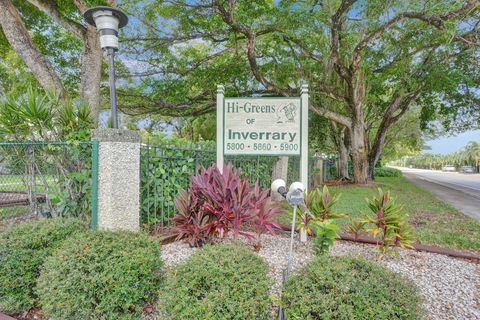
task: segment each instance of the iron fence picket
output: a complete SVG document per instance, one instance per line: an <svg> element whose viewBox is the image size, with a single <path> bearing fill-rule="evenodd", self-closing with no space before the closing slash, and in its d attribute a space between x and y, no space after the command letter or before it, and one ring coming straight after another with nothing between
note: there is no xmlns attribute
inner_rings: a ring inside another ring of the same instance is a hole
<svg viewBox="0 0 480 320"><path fill-rule="evenodd" d="M214 145L191 144L185 145L160 144L154 146L147 144L142 147L141 162L147 164L142 166L142 170L148 170L140 176L147 178L142 180L141 190L142 200L142 215L142 223L150 225L169 226L176 211L174 200L180 189L187 189L190 181L190 177L199 172L200 168L206 168L216 162L216 150ZM270 186L273 167L277 158L268 156L245 156L225 156L225 162L242 169L242 175L249 176L252 183L258 180L261 187L266 189ZM297 155L288 158L288 170L287 183L299 180L300 159ZM331 165L330 161L324 161L324 170L325 178L331 177L330 170ZM313 168L315 159L311 157L309 161L309 168L310 180L313 181ZM152 183L155 187L153 191L149 186Z"/></svg>

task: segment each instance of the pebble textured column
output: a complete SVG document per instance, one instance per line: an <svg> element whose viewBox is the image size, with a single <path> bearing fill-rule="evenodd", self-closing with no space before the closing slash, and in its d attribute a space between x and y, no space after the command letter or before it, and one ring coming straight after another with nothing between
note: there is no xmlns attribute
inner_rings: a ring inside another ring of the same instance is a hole
<svg viewBox="0 0 480 320"><path fill-rule="evenodd" d="M136 231L140 231L140 136L138 132L119 129L97 129L93 131L92 139L99 141L98 195L98 229L103 230L110 230L117 231L121 230Z"/></svg>

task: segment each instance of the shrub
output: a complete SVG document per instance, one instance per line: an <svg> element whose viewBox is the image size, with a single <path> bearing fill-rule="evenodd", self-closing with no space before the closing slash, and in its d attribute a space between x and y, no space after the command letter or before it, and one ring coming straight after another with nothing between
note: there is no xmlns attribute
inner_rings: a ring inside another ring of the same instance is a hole
<svg viewBox="0 0 480 320"><path fill-rule="evenodd" d="M379 244L380 258L389 253L394 253L398 255L397 247L408 248L412 248L412 244L414 240L412 229L408 222L408 216L401 205L397 205L393 197L391 197L389 191L385 192L379 188L378 190L379 196L369 201L367 198L368 206L373 214L366 217L365 221L364 221L367 227L366 231L371 234L371 235L380 239Z"/></svg>
<svg viewBox="0 0 480 320"><path fill-rule="evenodd" d="M71 219L56 218L29 222L14 226L1 236L0 241L0 310L9 313L14 313L28 310L36 305L37 297L34 291L36 281L40 273L40 269L46 258L70 236L73 234L86 229L80 221Z"/></svg>
<svg viewBox="0 0 480 320"><path fill-rule="evenodd" d="M51 319L138 319L145 302L152 301L159 289L161 264L159 244L146 236L123 232L97 232L91 231L83 235L73 237L53 255L47 259L42 269L38 284L37 292L41 305L43 314Z"/></svg>
<svg viewBox="0 0 480 320"><path fill-rule="evenodd" d="M394 168L386 167L380 167L374 169L374 176L377 177L400 177L402 176L402 172L399 170Z"/></svg>
<svg viewBox="0 0 480 320"><path fill-rule="evenodd" d="M419 305L420 299L415 287L412 283L382 267L370 262L348 258L322 256L317 258L302 269L298 275L291 276L285 285L282 298L282 304L285 309L287 319L303 319L307 320L326 319L346 320L359 319L369 319L384 320L401 319L405 320L421 318Z"/></svg>
<svg viewBox="0 0 480 320"><path fill-rule="evenodd" d="M178 320L195 319L224 320L222 319L255 320L268 319L270 303L269 298L269 286L270 282L267 276L267 267L261 258L256 255L247 247L239 244L222 245L213 246L210 245L198 250L187 262L173 270L167 278L159 299L160 309L172 319Z"/></svg>
<svg viewBox="0 0 480 320"><path fill-rule="evenodd" d="M240 178L240 169L233 170L230 164L225 166L222 174L214 164L207 169L201 169L199 174L191 177L191 181L188 191L180 191L178 197L174 200L178 211L174 218L177 239L185 239L193 246L200 246L214 237L224 238L231 231L235 239L240 234L250 239L254 238L249 232L245 231L245 227L252 227L258 236L264 232L274 233L274 227L280 227L274 220L280 209L270 200L269 189L260 190L258 183L249 184L248 178Z"/></svg>
<svg viewBox="0 0 480 320"><path fill-rule="evenodd" d="M328 253L328 252L333 245L335 240L338 238L338 231L340 228L331 220L327 220L323 221L314 221L313 226L315 233L315 237L313 243L313 247L315 254L320 255Z"/></svg>

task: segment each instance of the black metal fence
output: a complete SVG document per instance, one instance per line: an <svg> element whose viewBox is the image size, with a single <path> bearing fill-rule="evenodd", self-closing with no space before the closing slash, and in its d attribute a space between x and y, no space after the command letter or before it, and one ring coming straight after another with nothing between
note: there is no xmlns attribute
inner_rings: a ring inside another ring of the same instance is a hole
<svg viewBox="0 0 480 320"><path fill-rule="evenodd" d="M179 190L188 188L191 176L196 174L201 167L208 167L216 162L216 149L214 144L177 144L143 145L141 149L141 219L144 224L164 226L169 226L175 211L174 200ZM248 176L251 183L258 181L261 188L268 188L272 180L272 172L278 157L264 156L225 156L225 163L231 162L234 167L241 169L243 176ZM300 157L296 156L288 158L288 172L287 179L289 183L299 179ZM331 179L335 176L335 160L324 160L320 180L323 181ZM319 170L314 168L317 157L313 156L309 158L309 180L312 184L316 181L315 176Z"/></svg>
<svg viewBox="0 0 480 320"><path fill-rule="evenodd" d="M40 217L59 216L78 216L95 227L96 219L98 151L98 142L75 143L59 142L10 142L8 143L0 143L0 227L10 221L23 220Z"/></svg>

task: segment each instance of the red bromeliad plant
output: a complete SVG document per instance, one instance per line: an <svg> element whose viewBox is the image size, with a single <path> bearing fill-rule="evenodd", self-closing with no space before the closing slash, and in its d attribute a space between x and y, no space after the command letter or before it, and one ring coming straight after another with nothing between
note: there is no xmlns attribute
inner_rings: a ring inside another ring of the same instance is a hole
<svg viewBox="0 0 480 320"><path fill-rule="evenodd" d="M173 219L177 235L177 239L185 239L189 242L191 246L202 246L207 241L209 236L214 228L214 225L209 216L204 214L203 210L201 210L200 199L194 194L181 189L175 200L175 204L177 209L177 212Z"/></svg>
<svg viewBox="0 0 480 320"><path fill-rule="evenodd" d="M282 227L276 222L275 218L279 215L281 211L280 207L269 199L264 205L257 215L256 214L256 219L254 223L254 227L257 235L257 240L254 246L256 251L260 250L261 246L261 241L260 236L264 233L269 233L273 235L275 234L275 229L279 229Z"/></svg>
<svg viewBox="0 0 480 320"><path fill-rule="evenodd" d="M181 191L175 201L178 212L173 219L176 226L177 239L187 239L192 246L200 246L210 239L218 237L223 238L231 232L234 238L243 235L252 241L255 237L245 229L252 228L256 231L258 240L260 234L266 232L274 233L274 227L279 227L274 220L275 216L279 213L279 208L270 202L269 190L260 190L258 183L248 184L248 178L240 178L240 169L232 169L230 164L223 168L223 175L214 165L206 169L202 168L197 176L192 176L188 192Z"/></svg>

